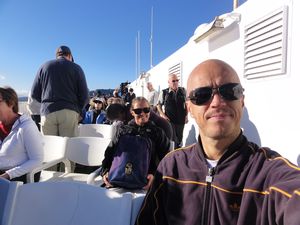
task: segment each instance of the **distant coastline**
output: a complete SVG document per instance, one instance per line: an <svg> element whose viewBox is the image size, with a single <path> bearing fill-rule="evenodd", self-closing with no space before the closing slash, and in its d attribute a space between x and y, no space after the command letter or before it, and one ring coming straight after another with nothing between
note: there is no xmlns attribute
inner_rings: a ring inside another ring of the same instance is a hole
<svg viewBox="0 0 300 225"><path fill-rule="evenodd" d="M28 97L26 96L21 96L18 98L19 104L19 112L23 114L28 114L29 116L29 113L26 106L27 105ZM96 95L109 96L111 96L114 90L115 89L97 89L89 92L89 96L92 97Z"/></svg>

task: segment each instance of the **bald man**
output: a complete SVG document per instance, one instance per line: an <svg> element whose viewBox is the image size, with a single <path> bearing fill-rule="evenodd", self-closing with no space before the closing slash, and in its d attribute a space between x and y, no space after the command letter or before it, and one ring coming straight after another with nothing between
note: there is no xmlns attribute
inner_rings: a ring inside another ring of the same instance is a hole
<svg viewBox="0 0 300 225"><path fill-rule="evenodd" d="M277 153L267 148L262 148L254 143L248 141L241 131L240 125L244 104L244 93L238 75L231 66L221 60L211 59L197 65L188 78L187 89L188 96L187 107L191 117L195 119L199 130L198 142L190 146L169 153L160 163L152 185L146 197L135 224L144 225L160 224L165 225L254 225L300 224L300 169L286 160Z"/></svg>
<svg viewBox="0 0 300 225"><path fill-rule="evenodd" d="M179 86L179 77L175 74L168 74L168 83L169 87L161 91L158 98L157 105L157 110L160 116L170 122L172 126L173 130L173 140L175 143L175 148L178 148L182 146L183 132L185 124L188 122L187 117L188 112L187 111L185 102L186 100L186 92L185 88Z"/></svg>

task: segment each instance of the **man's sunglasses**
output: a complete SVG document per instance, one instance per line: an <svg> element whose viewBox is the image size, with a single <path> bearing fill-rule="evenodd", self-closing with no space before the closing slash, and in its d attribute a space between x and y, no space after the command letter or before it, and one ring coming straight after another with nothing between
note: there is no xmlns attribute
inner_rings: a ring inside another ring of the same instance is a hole
<svg viewBox="0 0 300 225"><path fill-rule="evenodd" d="M177 80L172 80L173 83L178 82L179 82L178 78Z"/></svg>
<svg viewBox="0 0 300 225"><path fill-rule="evenodd" d="M243 92L244 90L240 83L227 83L215 88L211 87L203 87L197 88L190 92L189 97L189 99L193 104L198 105L202 105L206 103L211 100L215 93L217 93L225 100L230 101L237 100L243 96Z"/></svg>
<svg viewBox="0 0 300 225"><path fill-rule="evenodd" d="M98 103L99 104L103 102L101 101L96 101L98 100L94 101L93 102L97 104Z"/></svg>
<svg viewBox="0 0 300 225"><path fill-rule="evenodd" d="M142 113L142 112L147 113L148 113L150 112L150 108L148 107L146 108L140 108L132 109L133 112L138 115Z"/></svg>

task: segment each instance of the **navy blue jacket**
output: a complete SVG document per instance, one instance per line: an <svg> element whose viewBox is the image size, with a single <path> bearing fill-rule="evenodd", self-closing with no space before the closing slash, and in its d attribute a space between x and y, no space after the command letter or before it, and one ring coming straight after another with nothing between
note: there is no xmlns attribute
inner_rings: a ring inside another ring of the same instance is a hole
<svg viewBox="0 0 300 225"><path fill-rule="evenodd" d="M31 93L31 97L35 99L39 102L41 102L41 115L46 115L52 112L58 111L64 109L69 109L80 113L84 107L88 102L88 90L85 75L83 71L80 66L68 60L61 56L60 58L53 60L47 62L40 67L36 75L32 88Z"/></svg>

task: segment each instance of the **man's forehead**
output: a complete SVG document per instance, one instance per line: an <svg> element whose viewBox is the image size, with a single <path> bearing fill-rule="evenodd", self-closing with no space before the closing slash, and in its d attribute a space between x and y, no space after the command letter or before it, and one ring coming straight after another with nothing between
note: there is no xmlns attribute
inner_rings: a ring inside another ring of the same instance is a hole
<svg viewBox="0 0 300 225"><path fill-rule="evenodd" d="M232 83L239 83L239 79L235 71L229 68L217 66L215 67L204 67L202 68L200 67L192 72L188 81L187 85L188 91L190 91L196 88L203 86L217 86L222 84L231 82Z"/></svg>
<svg viewBox="0 0 300 225"><path fill-rule="evenodd" d="M172 74L170 75L169 76L169 80L176 79L177 79L177 75L176 74Z"/></svg>
<svg viewBox="0 0 300 225"><path fill-rule="evenodd" d="M147 107L148 103L145 101L137 101L139 102L135 102L134 105L137 106L142 106L146 105Z"/></svg>

